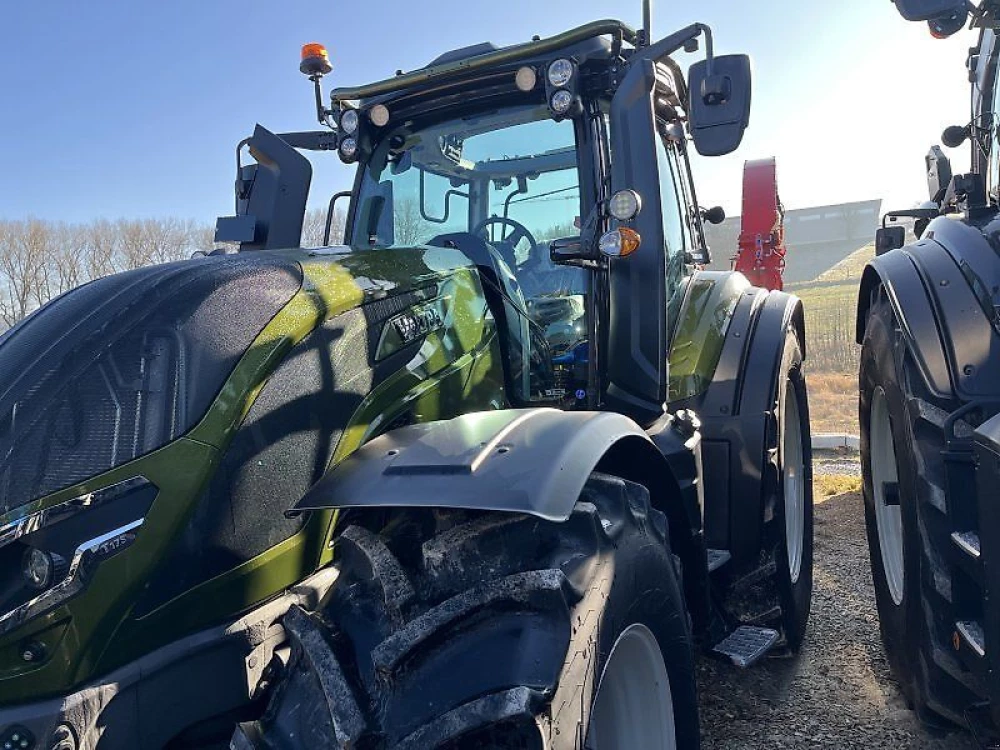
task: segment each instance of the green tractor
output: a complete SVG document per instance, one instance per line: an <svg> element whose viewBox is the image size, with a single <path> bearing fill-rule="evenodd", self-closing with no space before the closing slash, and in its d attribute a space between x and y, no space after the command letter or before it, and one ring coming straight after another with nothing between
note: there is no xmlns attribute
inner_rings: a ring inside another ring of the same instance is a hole
<svg viewBox="0 0 1000 750"><path fill-rule="evenodd" d="M254 162L239 165L235 216L219 220L217 238L241 249L103 278L56 299L0 338L0 747L26 750L213 747L256 748L694 748L700 744L693 661L700 650L746 667L774 649L794 653L804 638L812 587L812 485L802 306L794 296L752 288L741 274L695 270L709 258L702 225L722 212L699 208L688 160L689 141L704 156L736 149L750 117L750 61L745 55L714 55L710 28L697 23L655 42L645 30L608 20L504 49L485 44L444 54L424 69L322 97L321 79L331 68L323 48L306 46L301 69L314 81L322 131L276 135L259 126L244 143ZM299 247L312 169L302 150L331 151L356 168L343 246ZM697 50L703 38L706 55L685 77L673 55Z"/></svg>

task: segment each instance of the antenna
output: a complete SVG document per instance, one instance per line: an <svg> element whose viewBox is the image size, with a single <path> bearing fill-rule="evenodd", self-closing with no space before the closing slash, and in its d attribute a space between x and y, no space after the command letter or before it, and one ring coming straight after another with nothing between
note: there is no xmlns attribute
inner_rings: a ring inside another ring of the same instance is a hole
<svg viewBox="0 0 1000 750"><path fill-rule="evenodd" d="M644 46L649 46L652 42L651 20L652 8L652 0L643 0L643 42Z"/></svg>

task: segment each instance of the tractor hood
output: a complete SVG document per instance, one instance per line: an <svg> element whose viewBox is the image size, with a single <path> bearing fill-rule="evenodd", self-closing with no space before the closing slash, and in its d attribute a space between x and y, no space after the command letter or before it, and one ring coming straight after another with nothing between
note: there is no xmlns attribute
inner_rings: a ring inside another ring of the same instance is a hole
<svg viewBox="0 0 1000 750"><path fill-rule="evenodd" d="M213 257L140 269L93 281L52 301L0 337L0 516L14 508L67 487L157 449L190 430L204 414L240 358L272 317L293 297L302 284L302 270L297 262L263 256Z"/></svg>

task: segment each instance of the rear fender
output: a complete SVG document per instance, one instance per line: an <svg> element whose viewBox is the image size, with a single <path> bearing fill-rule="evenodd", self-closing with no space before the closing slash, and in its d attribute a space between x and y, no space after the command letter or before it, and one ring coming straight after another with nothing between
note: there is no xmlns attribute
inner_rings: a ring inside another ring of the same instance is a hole
<svg viewBox="0 0 1000 750"><path fill-rule="evenodd" d="M702 459L707 469L704 476L704 537L708 548L728 550L737 566L755 561L760 550L764 515L764 480L769 448L776 440L775 406L779 369L786 333L791 328L796 334L805 357L805 327L802 303L796 296L749 287L744 290L732 311L719 358L707 391L699 397L672 404L672 408L691 408L698 412L702 425Z"/></svg>
<svg viewBox="0 0 1000 750"><path fill-rule="evenodd" d="M934 311L936 304L933 293L928 290L912 251L923 252L939 246L931 241L922 241L909 248L891 251L872 260L865 269L859 291L856 326L856 342L863 343L870 306L877 290L883 289L895 314L903 340L914 360L926 387L935 397L948 398L953 392L952 379L939 324Z"/></svg>

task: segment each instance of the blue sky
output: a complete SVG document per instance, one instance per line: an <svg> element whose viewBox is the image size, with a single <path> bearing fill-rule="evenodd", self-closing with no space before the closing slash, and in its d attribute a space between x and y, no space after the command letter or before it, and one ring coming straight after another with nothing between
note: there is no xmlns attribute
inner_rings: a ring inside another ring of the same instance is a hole
<svg viewBox="0 0 1000 750"><path fill-rule="evenodd" d="M506 45L612 15L637 25L641 3L574 2L435 0L384 0L365 3L233 0L113 1L50 0L45 3L7 2L0 27L0 73L4 94L0 120L0 216L83 221L98 217L176 216L207 221L231 211L235 144L259 122L276 131L314 128L311 86L297 70L300 44L317 40L329 46L335 69L329 83L348 86L422 66L443 51L487 40ZM738 214L742 163L747 159L777 155L782 196L789 208L883 196L896 207L924 200L922 157L945 125L966 121L968 96L962 68L964 53L975 37L967 31L946 42L934 42L921 25L903 23L888 0L811 0L656 2L654 34L664 35L696 19L713 25L719 52L749 52L755 60L754 117L743 146L735 155L696 163L700 196L704 204L719 203ZM350 179L332 155L314 180L313 203L318 205ZM366 30L361 13L371 8L378 24ZM966 167L967 157L956 155L956 169Z"/></svg>

